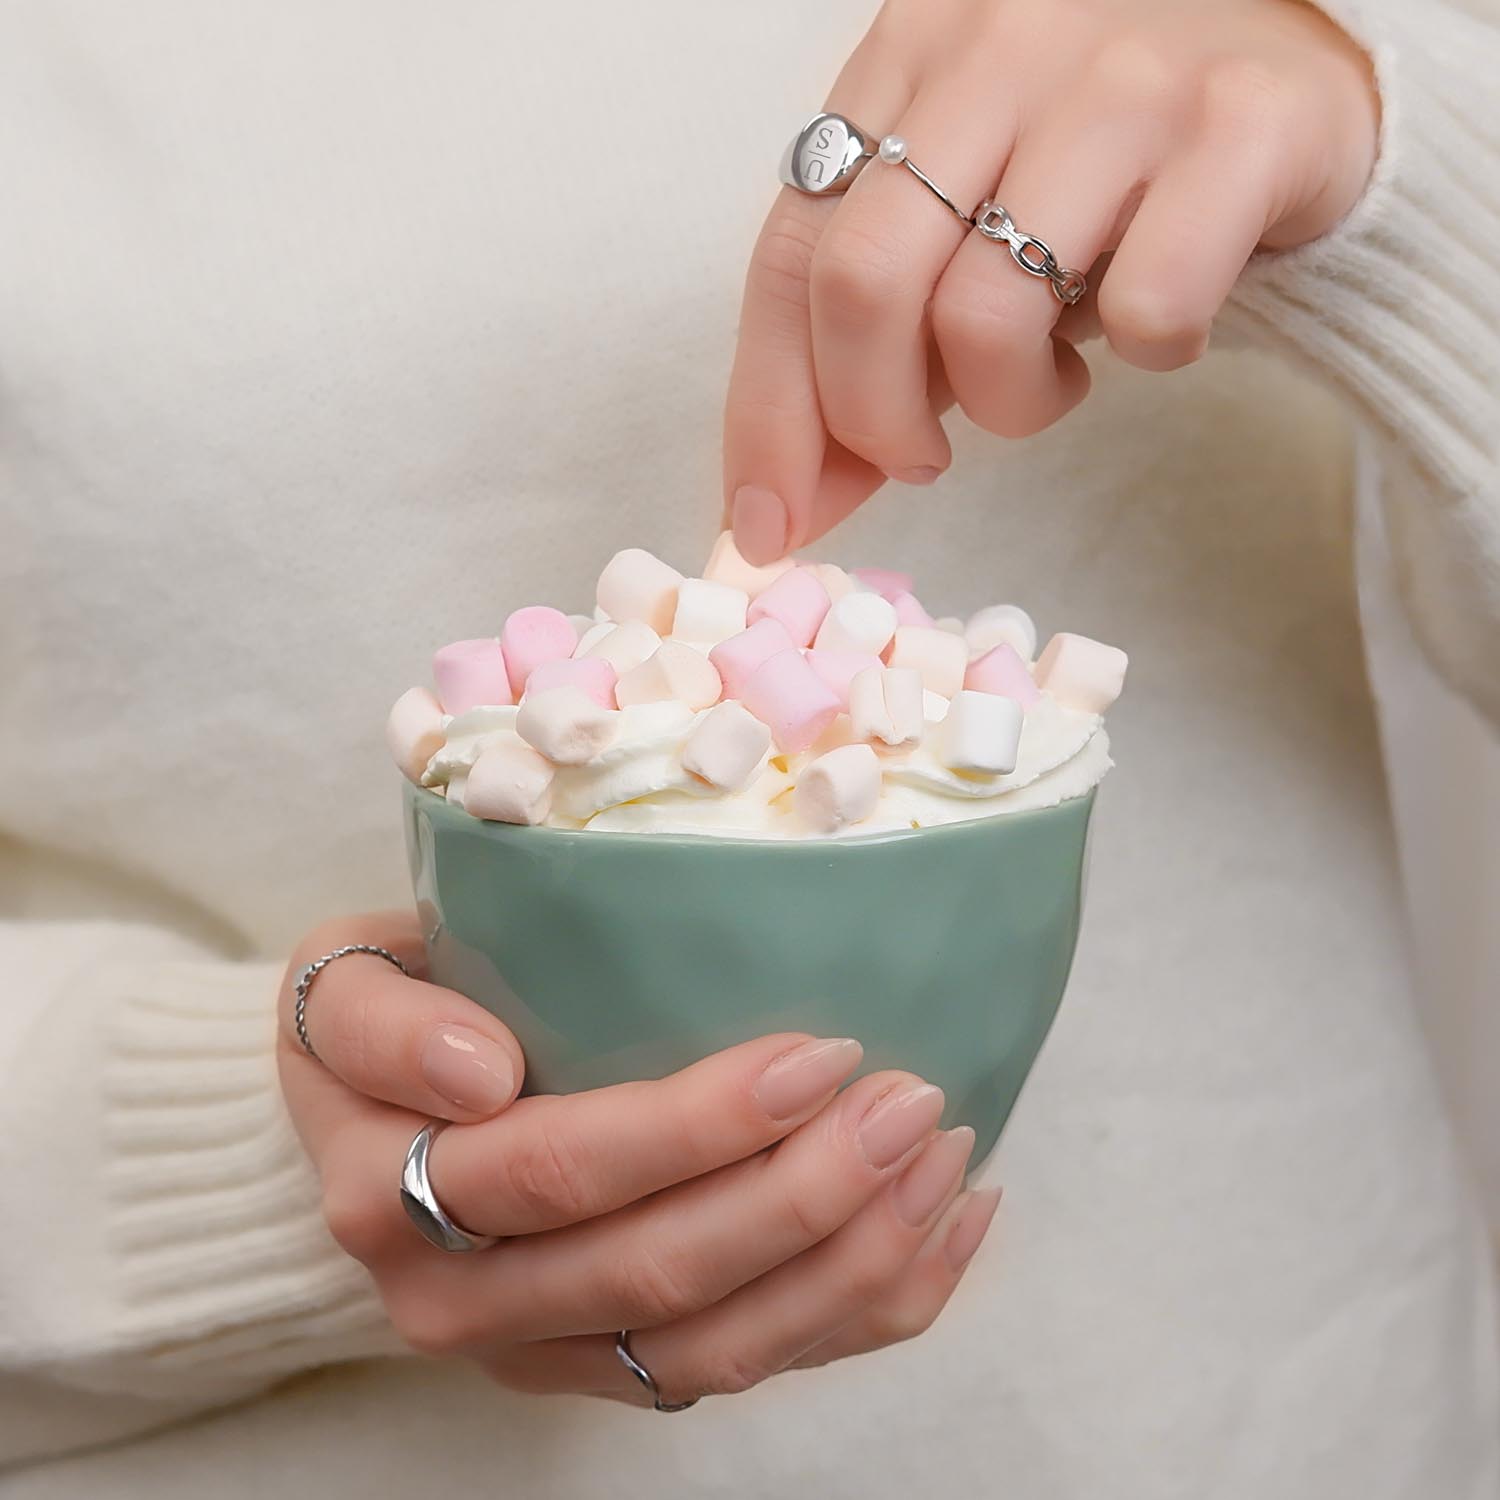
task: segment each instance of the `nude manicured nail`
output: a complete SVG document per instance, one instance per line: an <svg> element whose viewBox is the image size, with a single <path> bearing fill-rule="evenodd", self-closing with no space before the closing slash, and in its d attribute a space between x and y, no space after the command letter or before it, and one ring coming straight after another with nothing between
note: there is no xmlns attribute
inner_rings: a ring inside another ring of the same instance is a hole
<svg viewBox="0 0 1500 1500"><path fill-rule="evenodd" d="M789 516L786 504L773 492L760 486L744 485L735 492L732 513L735 545L746 561L757 566L765 565L780 559L786 553Z"/></svg>
<svg viewBox="0 0 1500 1500"><path fill-rule="evenodd" d="M904 1171L891 1190L893 1206L899 1218L911 1227L920 1227L941 1207L965 1169L975 1140L975 1133L970 1127L962 1126L936 1136Z"/></svg>
<svg viewBox="0 0 1500 1500"><path fill-rule="evenodd" d="M770 1118L778 1121L793 1117L828 1095L852 1073L862 1057L862 1046L857 1040L843 1039L817 1039L804 1043L773 1060L762 1074L754 1089L757 1102Z"/></svg>
<svg viewBox="0 0 1500 1500"><path fill-rule="evenodd" d="M904 484L925 486L934 483L944 471L936 466L918 466L913 468L891 472L888 477Z"/></svg>
<svg viewBox="0 0 1500 1500"><path fill-rule="evenodd" d="M880 1097L867 1112L859 1127L860 1146L869 1164L877 1168L890 1166L926 1137L936 1127L944 1105L943 1092L934 1085L926 1084L896 1089Z"/></svg>
<svg viewBox="0 0 1500 1500"><path fill-rule="evenodd" d="M467 1027L452 1024L435 1030L423 1046L419 1063L424 1079L438 1094L464 1110L487 1114L493 1112L509 1101L516 1087L514 1070L506 1051L492 1040Z"/></svg>
<svg viewBox="0 0 1500 1500"><path fill-rule="evenodd" d="M975 1190L959 1205L953 1225L948 1231L944 1247L944 1255L952 1269L961 1270L978 1250L993 1219L1002 1195L1002 1188Z"/></svg>

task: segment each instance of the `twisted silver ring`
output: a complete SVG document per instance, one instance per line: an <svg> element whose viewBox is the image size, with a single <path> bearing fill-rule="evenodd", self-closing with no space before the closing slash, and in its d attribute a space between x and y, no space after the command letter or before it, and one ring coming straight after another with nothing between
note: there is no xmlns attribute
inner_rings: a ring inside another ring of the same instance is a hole
<svg viewBox="0 0 1500 1500"><path fill-rule="evenodd" d="M629 1347L629 1330L621 1330L616 1339L616 1352L621 1361L641 1383L652 1398L654 1410L667 1413L683 1411L696 1404L700 1398L696 1396L684 1401L673 1403L663 1402L656 1381L645 1367L634 1357Z"/></svg>
<svg viewBox="0 0 1500 1500"><path fill-rule="evenodd" d="M408 1217L424 1238L438 1249L451 1253L466 1253L486 1249L498 1242L499 1236L474 1235L457 1225L439 1203L429 1179L428 1166L432 1141L448 1122L432 1120L419 1131L408 1148L401 1175L400 1198Z"/></svg>
<svg viewBox="0 0 1500 1500"><path fill-rule="evenodd" d="M313 980L325 968L339 958L356 953L364 953L379 957L395 966L404 975L410 978L410 972L400 958L385 948L369 944L349 944L338 948L302 967L298 972L295 982L294 1024L297 1036L308 1055L316 1059L317 1055L310 1041L305 1022L306 1004Z"/></svg>
<svg viewBox="0 0 1500 1500"><path fill-rule="evenodd" d="M814 115L789 144L783 156L779 173L781 181L799 191L813 195L837 194L846 190L862 168L876 153L867 132L845 116L824 112Z"/></svg>
<svg viewBox="0 0 1500 1500"><path fill-rule="evenodd" d="M910 159L907 153L908 149L905 139L896 135L888 135L881 140L878 149L878 154L881 161L889 165L902 166L914 176L951 212L968 228L973 226L973 217L966 212Z"/></svg>
<svg viewBox="0 0 1500 1500"><path fill-rule="evenodd" d="M1028 274L1048 280L1054 293L1061 302L1070 306L1079 301L1087 291L1087 280L1082 272L1060 266L1051 249L1042 239L1019 231L1003 206L987 199L974 214L972 222L980 234L993 241L1006 244L1017 265Z"/></svg>

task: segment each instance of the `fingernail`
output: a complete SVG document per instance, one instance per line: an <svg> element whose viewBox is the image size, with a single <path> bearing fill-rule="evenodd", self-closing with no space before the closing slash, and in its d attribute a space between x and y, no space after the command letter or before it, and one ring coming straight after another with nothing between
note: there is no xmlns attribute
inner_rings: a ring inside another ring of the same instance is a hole
<svg viewBox="0 0 1500 1500"><path fill-rule="evenodd" d="M889 472L888 477L899 482L914 485L930 485L940 477L944 470L936 466L919 466L913 468Z"/></svg>
<svg viewBox="0 0 1500 1500"><path fill-rule="evenodd" d="M463 1109L485 1114L492 1113L510 1100L516 1085L513 1067L505 1050L492 1040L469 1028L452 1025L437 1028L424 1044L420 1059L420 1067L425 1080L438 1094Z"/></svg>
<svg viewBox="0 0 1500 1500"><path fill-rule="evenodd" d="M962 1269L978 1250L993 1219L1002 1195L1002 1188L997 1188L972 1191L958 1209L954 1223L948 1233L944 1248L944 1254L952 1270Z"/></svg>
<svg viewBox="0 0 1500 1500"><path fill-rule="evenodd" d="M902 1174L891 1190L893 1206L898 1217L911 1227L920 1227L938 1210L966 1167L975 1139L975 1133L971 1127L962 1126L941 1133L927 1145Z"/></svg>
<svg viewBox="0 0 1500 1500"><path fill-rule="evenodd" d="M795 1116L832 1092L856 1067L862 1056L862 1045L854 1039L813 1039L774 1059L763 1072L754 1089L757 1102L769 1117L779 1121Z"/></svg>
<svg viewBox="0 0 1500 1500"><path fill-rule="evenodd" d="M761 486L745 485L735 492L732 513L735 545L744 558L753 565L760 566L779 560L786 553L789 516L785 504L775 493Z"/></svg>
<svg viewBox="0 0 1500 1500"><path fill-rule="evenodd" d="M943 1092L934 1085L925 1084L898 1089L881 1096L867 1112L859 1128L860 1146L869 1164L877 1168L889 1167L926 1137L936 1126L944 1105Z"/></svg>

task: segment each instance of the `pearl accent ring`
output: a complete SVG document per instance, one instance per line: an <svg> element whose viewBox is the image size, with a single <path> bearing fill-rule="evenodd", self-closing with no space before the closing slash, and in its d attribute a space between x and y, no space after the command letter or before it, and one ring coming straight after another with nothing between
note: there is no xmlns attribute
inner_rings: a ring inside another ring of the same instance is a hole
<svg viewBox="0 0 1500 1500"><path fill-rule="evenodd" d="M877 154L881 162L891 166L904 167L913 175L947 208L969 229L973 226L972 216L961 209L955 201L932 181L908 156L908 145L904 137L890 133L880 141Z"/></svg>

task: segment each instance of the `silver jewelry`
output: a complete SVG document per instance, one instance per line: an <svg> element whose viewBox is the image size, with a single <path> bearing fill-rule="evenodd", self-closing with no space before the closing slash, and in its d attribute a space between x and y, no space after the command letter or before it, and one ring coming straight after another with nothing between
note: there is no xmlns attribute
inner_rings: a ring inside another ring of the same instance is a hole
<svg viewBox="0 0 1500 1500"><path fill-rule="evenodd" d="M780 166L780 181L802 192L814 195L834 194L844 192L865 164L875 153L868 134L845 116L824 112L813 116L787 147Z"/></svg>
<svg viewBox="0 0 1500 1500"><path fill-rule="evenodd" d="M890 165L903 166L912 174L947 208L967 227L973 227L972 217L962 209L918 167L909 158L905 139L896 135L888 135L879 142L878 154L881 161Z"/></svg>
<svg viewBox="0 0 1500 1500"><path fill-rule="evenodd" d="M1047 279L1058 299L1069 307L1079 301L1087 291L1087 280L1082 272L1060 266L1047 243L1034 236L1018 231L1013 221L1001 205L986 199L973 216L973 227L990 240L1006 244L1015 263L1030 275Z"/></svg>
<svg viewBox="0 0 1500 1500"><path fill-rule="evenodd" d="M455 1254L484 1250L495 1244L500 1237L475 1235L464 1230L453 1221L437 1200L429 1179L428 1166L432 1141L448 1122L432 1121L425 1125L414 1138L407 1152L401 1176L400 1200L409 1218L421 1234L438 1249Z"/></svg>
<svg viewBox="0 0 1500 1500"><path fill-rule="evenodd" d="M663 1402L656 1381L643 1365L634 1356L628 1347L629 1330L621 1330L616 1339L616 1352L621 1361L641 1383L652 1397L654 1410L667 1413L683 1411L696 1404L700 1398L695 1396L685 1401L670 1403Z"/></svg>
<svg viewBox="0 0 1500 1500"><path fill-rule="evenodd" d="M336 949L308 964L298 971L295 982L294 1023L297 1037L309 1056L318 1057L309 1039L305 1021L306 1004L313 980L323 969L339 958L356 953L364 953L379 957L392 964L409 978L410 973L403 961L393 953L383 947L367 944L349 944Z"/></svg>

